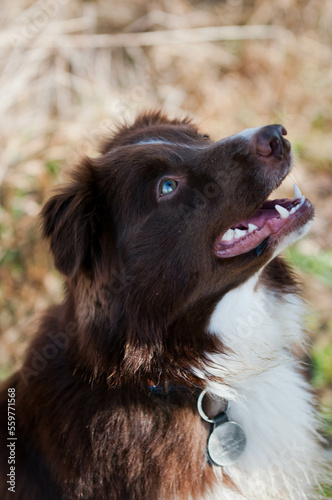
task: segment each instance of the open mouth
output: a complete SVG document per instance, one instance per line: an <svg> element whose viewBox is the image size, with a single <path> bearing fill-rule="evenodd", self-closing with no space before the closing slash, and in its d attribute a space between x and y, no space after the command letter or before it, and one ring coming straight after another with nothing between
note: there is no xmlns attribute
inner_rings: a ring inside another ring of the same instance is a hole
<svg viewBox="0 0 332 500"><path fill-rule="evenodd" d="M312 205L301 192L297 185L294 183L294 199L286 199L266 200L256 212L252 216L247 219L243 220L231 227L218 238L215 244L214 250L217 257L224 258L235 256L253 251L258 256L268 247L274 242L278 242L283 237L301 227L312 218L314 210Z"/></svg>

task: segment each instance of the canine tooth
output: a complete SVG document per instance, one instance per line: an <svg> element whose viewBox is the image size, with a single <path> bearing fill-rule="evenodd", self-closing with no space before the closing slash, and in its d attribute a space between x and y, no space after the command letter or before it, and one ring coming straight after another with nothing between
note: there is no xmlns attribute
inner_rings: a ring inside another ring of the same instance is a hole
<svg viewBox="0 0 332 500"><path fill-rule="evenodd" d="M302 198L302 194L300 189L294 182L294 194L293 199L295 199Z"/></svg>
<svg viewBox="0 0 332 500"><path fill-rule="evenodd" d="M290 214L289 214L288 210L281 206L276 204L275 207L275 209L279 212L280 216L281 219L285 219L285 218L289 217Z"/></svg>
<svg viewBox="0 0 332 500"><path fill-rule="evenodd" d="M248 232L251 233L255 230L259 228L254 224L250 223L248 225Z"/></svg>
<svg viewBox="0 0 332 500"><path fill-rule="evenodd" d="M225 234L223 236L221 240L222 241L229 241L233 239L234 237L234 230L230 229L228 230L227 230Z"/></svg>
<svg viewBox="0 0 332 500"><path fill-rule="evenodd" d="M298 207L298 204L295 208L294 206L290 211L290 215L291 214L295 213Z"/></svg>
<svg viewBox="0 0 332 500"><path fill-rule="evenodd" d="M235 233L234 235L235 239L239 239L244 236L245 236L246 232L245 230L235 229Z"/></svg>

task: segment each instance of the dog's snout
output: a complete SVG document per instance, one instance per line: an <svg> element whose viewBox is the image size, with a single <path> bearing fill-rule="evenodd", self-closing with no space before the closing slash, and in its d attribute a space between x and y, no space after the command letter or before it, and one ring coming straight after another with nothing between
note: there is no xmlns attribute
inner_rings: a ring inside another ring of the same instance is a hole
<svg viewBox="0 0 332 500"><path fill-rule="evenodd" d="M255 153L260 156L267 158L271 157L281 159L285 154L289 153L290 149L290 142L282 137L288 134L286 130L282 125L270 125L262 128L257 132L253 138L253 145L255 149Z"/></svg>

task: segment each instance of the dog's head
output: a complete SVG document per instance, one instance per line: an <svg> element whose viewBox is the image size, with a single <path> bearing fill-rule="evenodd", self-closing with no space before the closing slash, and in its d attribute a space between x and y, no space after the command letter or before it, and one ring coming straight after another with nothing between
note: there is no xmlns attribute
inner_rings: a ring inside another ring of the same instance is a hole
<svg viewBox="0 0 332 500"><path fill-rule="evenodd" d="M268 263L280 250L303 234L313 214L313 206L297 191L293 200L287 199L267 201L272 191L279 186L291 168L291 149L283 126L273 125L249 130L217 142L199 133L189 121L171 121L157 113L142 116L131 126L122 128L103 148L101 157L94 159L87 159L73 171L71 182L48 201L42 212L43 234L49 241L57 268L70 278L72 291L83 278L95 292L95 303L87 305L91 310L101 303L100 316L112 309L112 322L127 331L135 330L127 343L153 344L153 353L162 338L154 335L154 331L170 332L170 325L183 325L188 310L201 327L208 319L200 312L210 310L226 292L242 283Z"/></svg>

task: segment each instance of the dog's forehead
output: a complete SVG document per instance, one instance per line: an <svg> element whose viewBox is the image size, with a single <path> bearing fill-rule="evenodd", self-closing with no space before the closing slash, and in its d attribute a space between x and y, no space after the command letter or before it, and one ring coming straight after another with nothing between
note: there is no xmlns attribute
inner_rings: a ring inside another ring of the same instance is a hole
<svg viewBox="0 0 332 500"><path fill-rule="evenodd" d="M155 138L151 137L151 138L139 140L138 142L132 143L132 145L140 146L141 145L147 146L152 145L166 145L185 148L188 149L204 149L208 147L210 145L206 144L198 144L196 143L190 144L182 142L180 138L179 141L172 141L165 139Z"/></svg>
<svg viewBox="0 0 332 500"><path fill-rule="evenodd" d="M168 128L164 131L154 130L153 128L137 134L133 134L128 137L124 137L123 141L114 144L109 150L105 152L106 158L115 158L124 166L125 162L131 171L134 164L137 171L141 167L155 163L160 166L165 165L170 162L173 166L178 165L186 161L191 161L196 157L197 153L206 151L215 143L206 136L196 133L191 132L187 134L185 129L179 134L167 132L174 132ZM132 163L127 159L132 157Z"/></svg>
<svg viewBox="0 0 332 500"><path fill-rule="evenodd" d="M161 144L176 145L180 144L188 147L192 144L204 144L209 137L199 132L196 127L188 123L180 123L165 122L163 123L155 123L128 129L119 134L118 137L123 145L130 144L150 145Z"/></svg>

